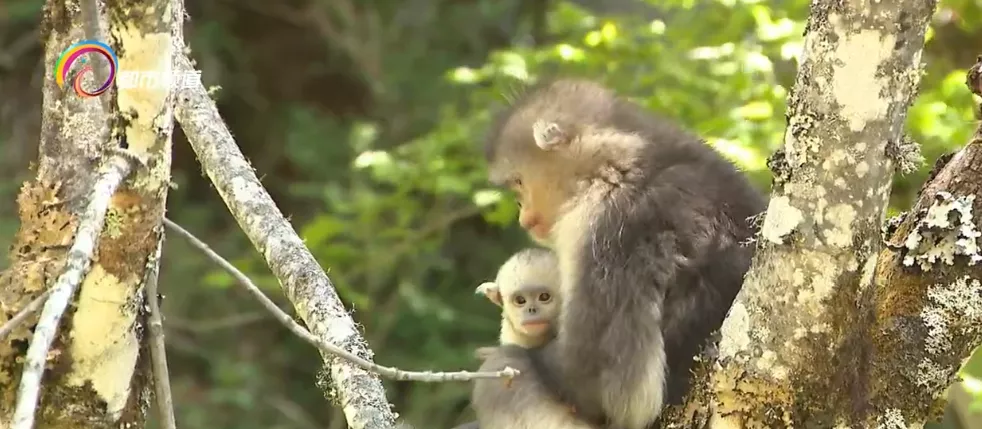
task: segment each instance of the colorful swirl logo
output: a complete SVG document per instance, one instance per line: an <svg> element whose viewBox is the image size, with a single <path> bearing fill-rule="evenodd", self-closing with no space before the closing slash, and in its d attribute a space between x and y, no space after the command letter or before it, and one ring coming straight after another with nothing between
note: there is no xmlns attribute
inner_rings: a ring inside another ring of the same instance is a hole
<svg viewBox="0 0 982 429"><path fill-rule="evenodd" d="M84 65L71 81L74 91L81 97L95 97L107 91L115 80L118 64L118 59L114 51L105 43L93 40L84 40L69 46L60 56L56 64L54 75L56 82L63 90L71 69L77 60ZM93 71L93 67L84 55L92 53L102 56L109 65L109 72L106 81L97 89L91 92L84 89L81 84L83 76Z"/></svg>

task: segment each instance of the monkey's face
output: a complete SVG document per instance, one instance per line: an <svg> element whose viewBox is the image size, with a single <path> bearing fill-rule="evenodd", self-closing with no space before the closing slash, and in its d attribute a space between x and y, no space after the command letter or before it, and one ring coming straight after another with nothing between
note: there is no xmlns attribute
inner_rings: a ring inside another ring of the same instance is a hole
<svg viewBox="0 0 982 429"><path fill-rule="evenodd" d="M550 233L560 213L560 209L569 196L563 183L550 179L548 174L540 174L544 171L529 168L522 177L511 184L519 206L519 224L539 243L548 244ZM552 179L558 179L555 174Z"/></svg>
<svg viewBox="0 0 982 429"><path fill-rule="evenodd" d="M598 134L595 130L604 129L612 114L616 99L612 92L592 82L581 80L560 80L542 86L528 93L501 117L490 133L486 149L491 182L511 188L516 194L521 207L519 222L536 241L547 245L550 233L566 202L572 197L580 182L595 174L599 166L605 162L602 155L610 153L609 145L614 144L606 135Z"/></svg>
<svg viewBox="0 0 982 429"><path fill-rule="evenodd" d="M510 189L513 193L519 206L519 223L535 241L547 246L551 231L561 212L563 206L573 193L573 172L569 163L564 162L562 150L544 151L537 148L524 151L516 150L512 153L505 153L490 164L490 178L492 182Z"/></svg>
<svg viewBox="0 0 982 429"><path fill-rule="evenodd" d="M522 285L515 291L503 297L505 315L515 329L528 336L537 337L547 335L552 331L554 323L558 315L559 303L557 298L548 287L532 285Z"/></svg>

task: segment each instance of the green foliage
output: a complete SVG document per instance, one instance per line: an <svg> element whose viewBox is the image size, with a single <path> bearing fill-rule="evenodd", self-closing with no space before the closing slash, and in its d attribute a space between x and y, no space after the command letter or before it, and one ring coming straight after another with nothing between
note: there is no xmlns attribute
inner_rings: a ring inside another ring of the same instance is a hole
<svg viewBox="0 0 982 429"><path fill-rule="evenodd" d="M456 67L447 72L447 79L466 90L464 101L442 106L436 126L428 133L390 151L366 150L356 157L355 168L370 171L372 195L368 197L356 191L347 197L365 203L352 213L385 211L381 207L410 209L394 219L378 217L365 244L385 242L387 233L395 234L434 215L419 200L452 201L481 207L486 220L506 223L514 219L515 205L510 199L485 189L483 167L474 141L480 141L491 116L486 106L502 105L531 82L548 75L582 75L599 79L653 110L677 119L706 138L708 142L750 174L762 188L767 186L766 157L783 142L785 104L794 62L801 50L804 4L789 8L797 20L773 6L756 3L717 3L662 5L676 25L660 20L645 22L601 19L569 3L560 3L549 17L550 30L564 36L554 43L541 46L517 46L492 52L486 63L478 67ZM964 70L956 70L939 80L925 79L923 94L910 111L909 130L922 143L930 160L965 143L971 131L971 99L964 85ZM927 171L927 166L913 176L899 178L893 202L907 205ZM454 301L456 306L420 312L449 321L465 319L473 306L463 301ZM448 333L432 325L418 334L432 339ZM456 343L439 339L433 351L456 348ZM434 422L422 419L414 407L405 410L416 422ZM385 354L411 355L417 353L389 347ZM466 361L451 359L445 361L454 367L466 365ZM349 225L338 230L358 229L364 225ZM428 395L441 388L427 386ZM425 301L424 296L413 294L414 300ZM448 284L447 290L465 286Z"/></svg>

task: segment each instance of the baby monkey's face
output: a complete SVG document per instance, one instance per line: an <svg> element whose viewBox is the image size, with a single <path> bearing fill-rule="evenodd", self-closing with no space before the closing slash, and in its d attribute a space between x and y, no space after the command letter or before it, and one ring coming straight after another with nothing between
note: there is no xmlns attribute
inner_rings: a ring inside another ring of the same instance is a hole
<svg viewBox="0 0 982 429"><path fill-rule="evenodd" d="M526 335L533 336L547 335L554 327L554 323L558 315L559 306L558 299L548 287L539 285L522 285L510 293L504 295L503 304L505 315L513 327Z"/></svg>

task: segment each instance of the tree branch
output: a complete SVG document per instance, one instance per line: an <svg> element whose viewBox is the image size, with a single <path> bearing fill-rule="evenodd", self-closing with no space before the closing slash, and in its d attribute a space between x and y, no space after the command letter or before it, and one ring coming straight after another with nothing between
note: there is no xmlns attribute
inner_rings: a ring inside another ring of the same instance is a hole
<svg viewBox="0 0 982 429"><path fill-rule="evenodd" d="M176 115L199 161L237 222L264 258L300 317L313 335L367 361L371 360L372 353L354 322L343 306L330 280L267 193L249 164L243 157L215 105L201 83L179 90ZM334 390L339 401L351 429L388 429L394 425L395 417L385 396L381 381L376 374L329 353L321 353ZM194 70L187 58L180 58L180 70Z"/></svg>
<svg viewBox="0 0 982 429"><path fill-rule="evenodd" d="M888 226L885 249L880 253L875 279L876 323L871 330L875 349L872 377L874 407L889 413L893 421L905 427L940 417L944 409L944 392L955 380L964 360L982 340L982 254L979 249L978 215L982 210L982 125L968 144L932 173L930 181L925 183L913 208L897 222ZM982 63L982 57L968 73L968 89L982 88L982 78L979 73Z"/></svg>
<svg viewBox="0 0 982 429"><path fill-rule="evenodd" d="M73 296L91 266L94 252L104 225L106 212L114 193L131 171L131 161L127 156L117 153L108 157L93 188L91 199L82 214L73 243L66 257L66 264L63 272L52 287L52 291L42 310L25 358L13 420L12 429L32 429L36 408L48 352L56 334L59 322Z"/></svg>
<svg viewBox="0 0 982 429"><path fill-rule="evenodd" d="M459 381L469 381L478 379L511 378L519 374L517 370L510 368L495 372L469 372L465 371L453 372L420 372L406 371L395 368L382 366L361 358L315 336L296 322L263 293L248 277L229 262L215 252L206 244L174 222L165 218L163 223L173 231L184 237L232 276L270 312L283 326L302 339L325 353L341 357L363 369L374 372L390 379L404 381L436 382Z"/></svg>
<svg viewBox="0 0 982 429"><path fill-rule="evenodd" d="M0 339L2 339L8 335L15 328L25 321L28 317L39 309L45 302L47 298L51 293L53 289L47 289L38 296L22 309L2 326L0 326Z"/></svg>
<svg viewBox="0 0 982 429"><path fill-rule="evenodd" d="M160 259L164 236L161 231L156 251L147 260L145 283L146 298L150 312L148 320L149 326L149 335L151 362L153 367L155 394L161 425L165 429L176 429L176 421L169 377L169 372L167 363L164 333L162 324L163 316L159 305L158 284Z"/></svg>

